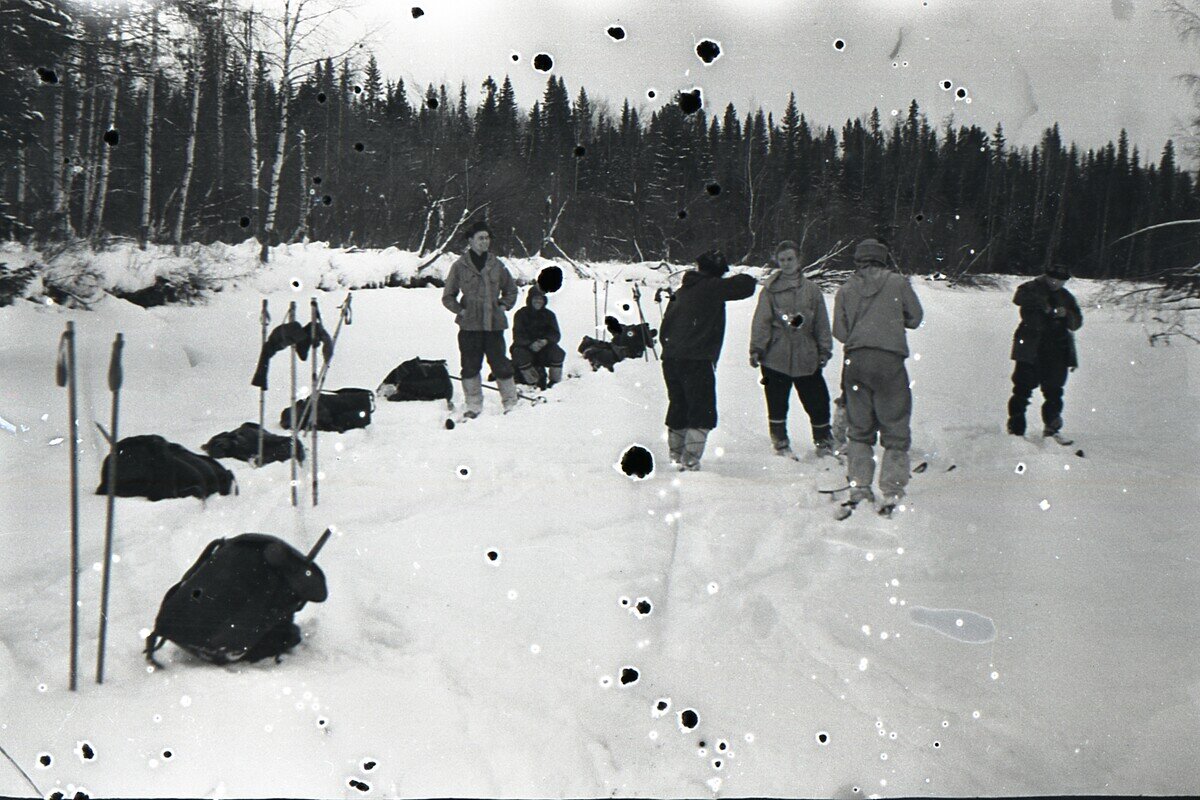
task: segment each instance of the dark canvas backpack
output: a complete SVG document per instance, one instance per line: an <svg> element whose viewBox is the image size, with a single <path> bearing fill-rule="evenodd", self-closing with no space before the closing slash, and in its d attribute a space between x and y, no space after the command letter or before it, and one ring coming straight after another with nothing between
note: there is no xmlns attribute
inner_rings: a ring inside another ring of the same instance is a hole
<svg viewBox="0 0 1200 800"><path fill-rule="evenodd" d="M588 336L584 336L578 348L578 352L588 361L594 372L602 367L612 371L614 365L624 359L624 355L612 343Z"/></svg>
<svg viewBox="0 0 1200 800"><path fill-rule="evenodd" d="M400 364L387 375L377 391L378 395L390 401L411 401L450 400L453 395L453 388L445 360L431 360L414 358Z"/></svg>
<svg viewBox="0 0 1200 800"><path fill-rule="evenodd" d="M317 402L317 430L343 432L351 429L367 427L371 422L371 416L374 410L374 395L370 390L359 388L345 388L335 391L322 391ZM307 409L309 397L296 402L296 410L304 430L312 430L312 421ZM293 408L289 407L282 411L280 419L280 427L290 430L292 426Z"/></svg>
<svg viewBox="0 0 1200 800"><path fill-rule="evenodd" d="M278 658L301 641L300 631L292 617L308 602L323 602L327 597L325 576L311 559L279 538L261 533L248 533L212 541L189 570L164 596L151 634L146 639L145 656L154 664L154 653L168 641L212 664Z"/></svg>
<svg viewBox="0 0 1200 800"><path fill-rule="evenodd" d="M647 348L652 347L655 342L658 331L652 328L645 322L629 325L622 324L615 317L609 316L605 318L606 327L612 336L613 346L619 349L625 358L639 358L643 356Z"/></svg>
<svg viewBox="0 0 1200 800"><path fill-rule="evenodd" d="M145 497L152 500L186 497L205 498L212 494L228 495L236 486L232 472L211 457L194 453L157 435L140 435L121 439L116 447L117 467L117 479L114 495L124 497ZM101 496L108 493L108 466L111 455L105 456L101 471L101 481L95 493Z"/></svg>
<svg viewBox="0 0 1200 800"><path fill-rule="evenodd" d="M258 437L259 427L257 423L247 422L235 429L215 435L200 448L213 458L231 458L249 462L258 458ZM263 431L263 464L290 460L291 450L291 437ZM296 441L298 462L303 463L305 456L304 447L302 441Z"/></svg>

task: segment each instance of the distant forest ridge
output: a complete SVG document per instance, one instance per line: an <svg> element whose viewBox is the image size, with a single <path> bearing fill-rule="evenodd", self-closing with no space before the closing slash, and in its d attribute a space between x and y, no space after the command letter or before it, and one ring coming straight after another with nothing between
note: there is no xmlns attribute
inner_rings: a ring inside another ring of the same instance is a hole
<svg viewBox="0 0 1200 800"><path fill-rule="evenodd" d="M791 98L781 118L755 110L708 109L699 95L683 93L644 116L626 101L618 112L595 108L584 86L572 91L551 71L541 97L523 111L507 76L473 85L418 87L384 77L374 56L358 46L341 54L305 52L303 34L322 24L311 1L289 5L296 17L265 19L220 0L163 0L134 8L120 3L69 4L56 0L9 0L17 11L0 16L9 46L0 55L0 236L42 240L118 235L163 242L239 241L253 233L266 245L307 239L366 248L394 246L430 254L462 246L462 228L486 217L501 253L594 259L689 261L702 250L719 246L734 262L765 263L781 239L801 241L805 264L867 235L884 238L906 272L1032 274L1057 261L1084 277L1146 278L1200 264L1198 226L1179 224L1133 234L1151 226L1200 217L1200 189L1194 175L1180 167L1172 141L1152 155L1131 147L1124 131L1102 148L1082 150L1050 126L1034 146L1009 147L1002 127L932 125L914 100L905 111L882 116L877 108L836 128L811 125Z"/></svg>

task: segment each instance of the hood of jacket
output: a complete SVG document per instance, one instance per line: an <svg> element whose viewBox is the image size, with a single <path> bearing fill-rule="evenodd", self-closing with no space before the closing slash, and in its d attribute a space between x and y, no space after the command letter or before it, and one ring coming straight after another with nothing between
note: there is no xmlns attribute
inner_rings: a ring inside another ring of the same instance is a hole
<svg viewBox="0 0 1200 800"><path fill-rule="evenodd" d="M857 270L854 276L860 281L860 291L863 297L868 298L878 294L883 288L892 274L892 270L877 264L872 263Z"/></svg>
<svg viewBox="0 0 1200 800"><path fill-rule="evenodd" d="M534 298L541 298L543 302L542 310L548 308L548 295L540 289L535 283L529 288L524 306L533 310L537 310L533 305Z"/></svg>

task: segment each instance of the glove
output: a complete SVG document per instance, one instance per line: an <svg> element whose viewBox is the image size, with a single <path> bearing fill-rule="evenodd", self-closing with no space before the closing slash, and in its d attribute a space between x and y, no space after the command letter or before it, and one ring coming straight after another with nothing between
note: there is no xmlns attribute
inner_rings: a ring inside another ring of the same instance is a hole
<svg viewBox="0 0 1200 800"><path fill-rule="evenodd" d="M536 340L530 344L529 349L533 352L537 352L541 350L546 344L545 340L538 339L540 340Z"/></svg>
<svg viewBox="0 0 1200 800"><path fill-rule="evenodd" d="M1056 318L1062 318L1066 316L1066 309L1063 307L1054 307L1051 311L1051 315Z"/></svg>
<svg viewBox="0 0 1200 800"><path fill-rule="evenodd" d="M760 365L760 354L756 352L752 352L749 356L749 365L753 368L758 368Z"/></svg>

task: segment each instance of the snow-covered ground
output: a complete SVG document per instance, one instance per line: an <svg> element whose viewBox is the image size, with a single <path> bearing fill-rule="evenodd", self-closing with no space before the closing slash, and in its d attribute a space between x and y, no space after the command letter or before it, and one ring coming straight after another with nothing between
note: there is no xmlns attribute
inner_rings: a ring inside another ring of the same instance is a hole
<svg viewBox="0 0 1200 800"><path fill-rule="evenodd" d="M575 379L551 391L552 402L502 416L492 393L483 418L448 432L440 404L381 403L369 429L323 435L321 505L290 507L286 462L257 470L233 461L241 495L168 501L119 500L106 684L92 682L105 500L92 494L106 448L91 421L108 422L107 359L114 332L126 334L122 435L157 433L195 450L212 435L257 417L257 391L249 385L257 354L261 291L279 322L290 300L306 305L313 286L347 285L333 256L327 270L278 263L197 305L143 309L107 296L90 313L22 302L0 310L0 414L16 431L0 430L0 743L45 793L79 786L98 796L363 796L454 796L941 795L1081 793L1194 793L1200 790L1200 648L1191 626L1200 614L1200 547L1194 534L1200 442L1195 406L1198 347L1153 347L1123 312L1089 303L1099 287L1073 281L1087 314L1079 339L1082 365L1067 385L1067 430L1086 454L1003 435L1014 311L1010 288L975 292L917 280L927 324L913 335L914 460L930 466L912 480L908 508L889 521L863 512L840 524L815 487L837 479L810 458L798 463L770 456L758 374L744 363L753 299L732 305L718 380L721 418L701 472L632 480L614 466L629 445L644 444L664 463L665 392L654 360L620 363L615 374L590 372L573 348L593 328L593 284L571 279L553 298ZM166 646L166 670L149 672L139 652L162 596L212 539L252 530L276 534L306 550L327 525L338 532L320 556L331 597L299 615L306 641L281 663L215 669ZM431 288L359 291L330 372L329 387L374 387L395 364L414 356L455 359L453 318ZM68 550L66 396L53 382L57 341L67 319L76 321L81 372L82 668L79 692L66 691ZM286 360L274 365L268 420L286 404ZM0 758L0 795L32 793L17 770ZM609 309L634 322L629 283L611 286ZM793 402L792 438L806 444L804 412ZM317 293L328 321L345 292ZM699 715L692 731L679 724L687 708ZM659 317L648 292L642 303L653 324Z"/></svg>

